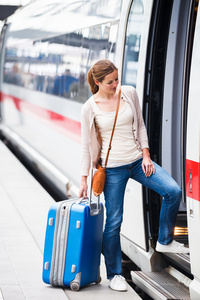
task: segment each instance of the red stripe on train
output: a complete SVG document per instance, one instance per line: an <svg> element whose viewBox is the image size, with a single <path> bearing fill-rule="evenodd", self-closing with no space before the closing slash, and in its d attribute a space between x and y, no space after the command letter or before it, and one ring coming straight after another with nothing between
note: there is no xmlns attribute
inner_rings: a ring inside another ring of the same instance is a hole
<svg viewBox="0 0 200 300"><path fill-rule="evenodd" d="M186 160L186 192L187 196L198 201L200 201L200 163L190 160Z"/></svg>
<svg viewBox="0 0 200 300"><path fill-rule="evenodd" d="M0 93L0 100L3 101L9 101L9 100L13 102L17 110L25 114L30 114L35 117L38 118L49 125L50 126L78 143L82 142L81 141L81 126L80 122L71 119L57 113L36 105L32 103L26 101L13 96L2 93Z"/></svg>

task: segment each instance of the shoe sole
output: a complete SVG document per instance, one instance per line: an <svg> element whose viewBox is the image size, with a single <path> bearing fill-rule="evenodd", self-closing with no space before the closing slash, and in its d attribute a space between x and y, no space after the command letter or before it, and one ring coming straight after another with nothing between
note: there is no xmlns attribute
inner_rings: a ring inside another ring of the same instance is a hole
<svg viewBox="0 0 200 300"><path fill-rule="evenodd" d="M127 292L127 288L126 290L120 290L114 289L109 286L110 289L117 292Z"/></svg>
<svg viewBox="0 0 200 300"><path fill-rule="evenodd" d="M184 254L189 254L189 251L179 251L181 252L177 251L168 251L160 250L156 249L157 252L164 253L171 253Z"/></svg>

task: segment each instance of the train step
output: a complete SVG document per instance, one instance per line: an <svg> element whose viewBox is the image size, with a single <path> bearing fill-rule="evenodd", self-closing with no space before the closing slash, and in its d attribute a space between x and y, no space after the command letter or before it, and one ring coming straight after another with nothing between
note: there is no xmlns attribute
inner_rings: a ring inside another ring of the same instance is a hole
<svg viewBox="0 0 200 300"><path fill-rule="evenodd" d="M140 271L131 271L131 275L133 282L147 294L155 300L170 300L174 299L179 300L190 300L189 289L189 285L192 281L190 279L171 267L169 267L159 272L147 272L147 273Z"/></svg>
<svg viewBox="0 0 200 300"><path fill-rule="evenodd" d="M191 274L190 261L190 256L189 254L177 253L162 253L164 254L161 254L168 258L166 259L173 264L173 266L181 267L181 269L185 271L187 274Z"/></svg>

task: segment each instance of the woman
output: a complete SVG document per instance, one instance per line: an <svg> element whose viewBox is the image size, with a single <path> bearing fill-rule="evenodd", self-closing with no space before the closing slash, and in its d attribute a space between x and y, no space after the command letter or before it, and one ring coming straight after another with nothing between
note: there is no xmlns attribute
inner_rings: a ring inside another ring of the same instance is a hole
<svg viewBox="0 0 200 300"><path fill-rule="evenodd" d="M188 249L183 245L173 241L173 232L179 207L181 196L181 190L175 181L159 166L151 160L149 150L147 135L136 91L132 86L121 86L121 94L120 105L110 153L106 169L106 180L104 190L106 213L106 218L105 229L103 235L103 250L107 271L107 278L110 280L109 285L111 289L119 291L126 291L127 287L124 279L121 275L121 259L120 230L123 217L123 205L125 189L128 179L131 178L139 182L145 186L159 193L163 198L160 215L159 234L156 250L160 252L165 252L188 253ZM83 196L87 197L87 178L91 167L95 168L100 155L103 166L104 165L114 120L119 90L118 89L118 70L114 64L107 60L100 60L88 71L88 80L93 96L83 105L82 114L82 173L79 197ZM101 138L97 135L100 131Z"/></svg>

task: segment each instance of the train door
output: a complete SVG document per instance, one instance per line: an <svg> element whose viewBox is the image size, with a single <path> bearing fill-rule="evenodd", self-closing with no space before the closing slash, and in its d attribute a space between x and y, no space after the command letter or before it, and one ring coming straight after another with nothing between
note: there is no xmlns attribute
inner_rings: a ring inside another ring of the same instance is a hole
<svg viewBox="0 0 200 300"><path fill-rule="evenodd" d="M187 244L189 238L190 255L178 254L161 254L169 265L168 272L173 267L179 281L171 281L173 276L168 278L160 272L155 276L155 272L143 277L143 284L139 285L155 299L170 299L165 296L175 299L200 299L200 265L199 258L200 236L200 135L199 99L200 89L199 81L200 71L199 49L200 45L200 18L198 10L199 1L193 0L182 0L162 1L154 1L153 16L150 31L149 43L145 76L144 103L144 115L150 141L151 157L165 168L182 188L183 194L177 219L177 225L175 232L175 239ZM153 248L157 238L159 208L159 196L149 190L144 190L144 196L148 205L150 229L150 240ZM135 283L142 282L137 275L132 276ZM175 288L184 293L175 296ZM187 289L183 292L185 284L190 290L190 296ZM158 292L158 285L163 290Z"/></svg>
<svg viewBox="0 0 200 300"><path fill-rule="evenodd" d="M189 85L188 107L187 118L187 136L186 159L186 190L187 202L188 224L190 255L191 273L193 274L194 278L190 286L190 291L191 299L200 299L200 261L199 257L200 241L200 103L199 99L200 95L200 85L199 83L200 73L200 12L198 8L198 12L195 31L191 65L191 69Z"/></svg>
<svg viewBox="0 0 200 300"><path fill-rule="evenodd" d="M157 256L164 258L167 265L163 271L153 272L132 272L132 278L134 282L154 299L200 299L200 263L199 259L200 237L200 121L200 106L199 102L200 88L199 82L200 70L199 50L200 46L200 17L198 9L199 1L195 0L158 0L154 2L149 39L145 77L144 98L144 116L149 135L151 155L153 159L163 166L182 188L183 193L178 215L175 231L175 239L187 244L189 238L190 255L182 254L161 254L155 253L156 257L152 263L152 271L155 265L162 267ZM157 239L160 206L162 201L157 194L144 188L144 199L146 199L150 227L150 236L151 246L154 247Z"/></svg>
<svg viewBox="0 0 200 300"><path fill-rule="evenodd" d="M172 12L173 0L168 1L154 1L151 24L149 32L149 39L146 66L144 85L144 107L143 105L144 119L146 124L149 142L151 157L154 161L160 165L162 165L162 126L163 106L164 84L166 65L167 48L170 24ZM159 223L159 214L161 206L161 197L156 193L143 187L143 196L147 207L149 222L149 237L152 247L154 247L157 240Z"/></svg>
<svg viewBox="0 0 200 300"><path fill-rule="evenodd" d="M182 200L180 205L175 234L177 240L186 244L188 243L187 228L187 215L185 191L185 157L186 137L187 115L188 91L188 86L190 71L191 55L198 2L189 0L185 1L181 0L175 1L155 1L154 11L157 18L154 23L152 21L151 34L149 41L149 53L147 61L145 90L144 101L145 102L144 111L145 120L147 125L150 142L151 156L157 162L177 181L183 192ZM158 195L151 191L144 190L150 212L150 227L152 246L154 246L157 238L160 206L161 202ZM184 263L186 269L190 272L189 260L187 258Z"/></svg>
<svg viewBox="0 0 200 300"><path fill-rule="evenodd" d="M139 96L143 101L143 113L149 137L151 157L166 170L178 183L183 191L183 195L177 220L176 240L188 244L187 221L186 194L185 183L186 140L187 118L188 94L191 60L198 1L194 0L158 0L150 3L147 1L134 0L130 9L127 25L122 72L122 84L129 84L136 86ZM159 221L159 214L162 200L158 194L144 188L141 195L139 186L131 182L127 187L125 206L124 223L122 229L122 250L142 268L148 268L145 258L149 255L150 261L149 241L152 248L154 248L157 240ZM189 255L167 255L165 258L169 263L190 275L190 260ZM135 250L133 243L147 252L146 256L141 250ZM144 20L142 30L136 32L139 28L139 20ZM150 23L144 21L148 14L152 14ZM142 31L148 38L148 44L142 36ZM145 267L140 260L140 253L145 262ZM141 68L143 63L147 65L145 71ZM138 260L135 258L135 253L139 253ZM148 2L148 13L145 9ZM141 207L142 198L143 203Z"/></svg>
<svg viewBox="0 0 200 300"><path fill-rule="evenodd" d="M166 1L160 0L149 2L148 1L134 0L130 9L129 16L127 23L123 65L122 68L122 84L127 84L135 86L137 90L143 111L149 139L151 156L154 161L162 166L162 140L163 102L165 86L165 76L168 41L173 5L173 0ZM159 215L161 204L161 199L159 195L154 192L144 188L129 180L126 193L124 219L122 229L122 250L142 268L145 270L153 268L146 262L150 260L151 254L142 253L141 249L147 252L149 251L149 244L154 248L158 235ZM141 254L142 258L145 262L144 265L133 256L136 252ZM133 243L140 247L134 250ZM150 14L151 22L146 21ZM129 241L125 242L125 237L128 237Z"/></svg>
<svg viewBox="0 0 200 300"><path fill-rule="evenodd" d="M123 48L120 54L118 50L116 64L119 65L119 59L123 56L122 69L122 85L131 85L137 88L141 107L142 107L143 91L143 82L145 66L145 59L148 37L149 26L153 1L139 0L132 1L123 1L122 13L121 14L120 27L118 45L121 44ZM148 232L146 220L144 219L145 211L145 206L143 205L142 186L138 183L132 180L129 180L125 193L124 210L124 220L122 225L121 236L122 251L127 255L135 262L144 266L148 264L149 259L140 259L142 250L147 254L148 248ZM124 38L123 32L126 34ZM120 41L124 40L124 44Z"/></svg>

